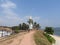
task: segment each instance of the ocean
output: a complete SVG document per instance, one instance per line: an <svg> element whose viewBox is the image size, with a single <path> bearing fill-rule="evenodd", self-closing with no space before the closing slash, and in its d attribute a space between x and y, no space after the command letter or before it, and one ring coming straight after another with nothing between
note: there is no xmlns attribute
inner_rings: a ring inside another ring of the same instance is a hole
<svg viewBox="0 0 60 45"><path fill-rule="evenodd" d="M55 28L54 31L54 35L60 36L60 28Z"/></svg>

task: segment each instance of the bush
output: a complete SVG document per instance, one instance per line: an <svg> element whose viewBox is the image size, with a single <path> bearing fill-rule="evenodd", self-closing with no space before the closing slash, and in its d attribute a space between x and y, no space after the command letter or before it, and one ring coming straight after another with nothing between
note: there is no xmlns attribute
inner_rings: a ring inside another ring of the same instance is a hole
<svg viewBox="0 0 60 45"><path fill-rule="evenodd" d="M19 30L16 30L13 32L18 33L19 33Z"/></svg>
<svg viewBox="0 0 60 45"><path fill-rule="evenodd" d="M48 34L52 34L53 36L54 31L52 27L46 27L44 31Z"/></svg>
<svg viewBox="0 0 60 45"><path fill-rule="evenodd" d="M48 41L51 43L55 43L55 39L46 33L44 33L45 37L47 37Z"/></svg>
<svg viewBox="0 0 60 45"><path fill-rule="evenodd" d="M19 27L18 26L14 26L10 28L12 28L12 30L19 30Z"/></svg>

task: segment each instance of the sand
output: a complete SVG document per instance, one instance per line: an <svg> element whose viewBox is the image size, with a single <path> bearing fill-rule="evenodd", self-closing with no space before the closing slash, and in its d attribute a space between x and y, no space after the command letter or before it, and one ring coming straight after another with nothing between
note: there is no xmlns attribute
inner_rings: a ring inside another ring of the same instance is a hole
<svg viewBox="0 0 60 45"><path fill-rule="evenodd" d="M56 40L55 44L52 45L60 45L60 37L55 35L52 35L52 37Z"/></svg>
<svg viewBox="0 0 60 45"><path fill-rule="evenodd" d="M21 45L36 45L33 39L33 35L35 31L32 31L28 33L29 34L24 35L24 37L20 44Z"/></svg>
<svg viewBox="0 0 60 45"><path fill-rule="evenodd" d="M26 34L19 35L16 37L9 40L5 41L1 43L0 44L1 45L35 45L35 43L33 39L33 34L36 32L34 31L29 31L31 32L27 32Z"/></svg>

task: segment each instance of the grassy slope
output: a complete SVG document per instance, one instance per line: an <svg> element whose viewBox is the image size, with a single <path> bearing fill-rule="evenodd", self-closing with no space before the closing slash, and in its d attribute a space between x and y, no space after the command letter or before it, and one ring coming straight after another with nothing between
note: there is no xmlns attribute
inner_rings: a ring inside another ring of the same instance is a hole
<svg viewBox="0 0 60 45"><path fill-rule="evenodd" d="M34 35L34 39L37 45L52 45L48 40L43 34L43 31L36 31L36 33Z"/></svg>

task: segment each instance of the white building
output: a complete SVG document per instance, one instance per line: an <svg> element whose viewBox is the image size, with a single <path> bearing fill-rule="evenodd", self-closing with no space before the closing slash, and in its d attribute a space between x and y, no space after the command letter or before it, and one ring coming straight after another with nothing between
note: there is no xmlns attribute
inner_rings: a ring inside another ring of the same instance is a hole
<svg viewBox="0 0 60 45"><path fill-rule="evenodd" d="M29 24L29 29L33 29L33 25L31 24Z"/></svg>
<svg viewBox="0 0 60 45"><path fill-rule="evenodd" d="M30 21L29 28L31 31L33 28L32 20L33 22L32 17L31 17L29 18L31 22Z"/></svg>
<svg viewBox="0 0 60 45"><path fill-rule="evenodd" d="M12 30L8 28L6 28L0 27L0 37L2 37L7 36L12 34Z"/></svg>

